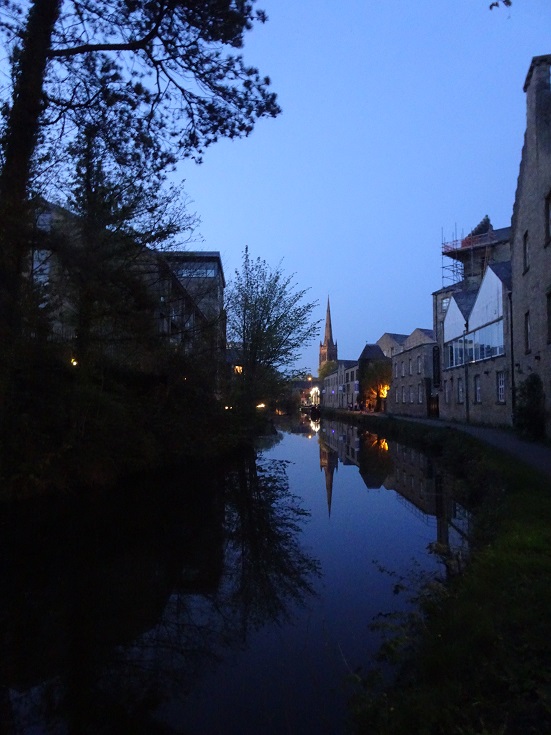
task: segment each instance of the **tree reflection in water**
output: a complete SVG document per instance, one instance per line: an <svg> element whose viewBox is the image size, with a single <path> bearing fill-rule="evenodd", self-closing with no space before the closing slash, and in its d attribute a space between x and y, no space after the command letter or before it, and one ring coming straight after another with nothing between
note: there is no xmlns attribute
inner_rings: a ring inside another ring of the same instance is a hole
<svg viewBox="0 0 551 735"><path fill-rule="evenodd" d="M0 717L5 733L21 734L30 730L53 733L157 733L173 731L163 721L163 707L174 698L182 702L202 675L232 650L246 646L248 633L270 622L286 620L296 605L305 604L313 592L312 580L319 572L319 564L302 550L298 538L307 514L289 490L285 462L267 461L252 453L228 472L219 487L209 488L204 475L190 500L182 491L168 493L173 502L145 503L142 508L120 508L114 526L112 514L84 519L82 511L64 521L73 524L71 531L42 535L40 573L30 572L22 582L15 574L4 577L1 596L14 602L2 605L4 664L0 671ZM1 550L16 559L26 539L19 534L14 548ZM13 645L28 633L33 645ZM36 524L29 524L29 534L36 532ZM22 631L22 621L32 621Z"/></svg>

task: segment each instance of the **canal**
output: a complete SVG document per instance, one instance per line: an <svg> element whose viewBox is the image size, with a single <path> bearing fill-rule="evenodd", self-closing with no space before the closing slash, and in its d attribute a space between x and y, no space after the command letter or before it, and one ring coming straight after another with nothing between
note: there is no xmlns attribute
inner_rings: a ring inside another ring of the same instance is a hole
<svg viewBox="0 0 551 735"><path fill-rule="evenodd" d="M304 416L277 427L277 433L263 441L257 453L224 470L189 468L127 489L106 504L106 498L88 498L58 505L47 499L21 503L3 513L0 544L1 598L0 720L6 733L33 735L45 733L182 733L188 735L344 734L356 674L369 672L382 639L376 622L380 613L406 611L411 604L408 589L424 574L444 576L447 570L434 550L450 552L454 558L465 555L469 516L453 499L453 482L419 452L339 422L312 423Z"/></svg>

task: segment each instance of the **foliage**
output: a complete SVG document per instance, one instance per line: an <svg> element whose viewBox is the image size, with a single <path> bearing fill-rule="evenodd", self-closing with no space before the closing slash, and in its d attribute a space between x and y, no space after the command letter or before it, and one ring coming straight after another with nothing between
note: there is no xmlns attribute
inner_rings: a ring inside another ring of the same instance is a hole
<svg viewBox="0 0 551 735"><path fill-rule="evenodd" d="M361 360L359 368L359 378L361 399L366 406L372 404L376 411L381 411L381 399L386 397L386 393L391 382L391 361L386 358L383 360Z"/></svg>
<svg viewBox="0 0 551 735"><path fill-rule="evenodd" d="M323 380L326 377L333 372L336 371L338 366L336 361L327 361L319 368L318 375L319 379Z"/></svg>
<svg viewBox="0 0 551 735"><path fill-rule="evenodd" d="M542 381L539 375L535 373L531 373L516 389L514 418L514 426L519 433L531 439L543 439L545 435L545 403L543 385Z"/></svg>
<svg viewBox="0 0 551 735"><path fill-rule="evenodd" d="M273 393L282 379L290 378L292 366L302 350L315 336L319 322L311 322L311 314L317 303L303 301L308 290L297 290L292 276L285 276L280 265L273 270L262 258L252 259L247 247L243 254L241 271L236 270L234 279L228 290L226 302L228 339L238 353L242 372L235 376L239 404L250 409L262 398L265 390Z"/></svg>
<svg viewBox="0 0 551 735"><path fill-rule="evenodd" d="M0 5L0 28L11 63L12 86L7 88L3 106L2 155L0 173L0 344L3 351L0 363L0 401L9 390L21 327L21 291L29 249L27 197L33 173L35 185L45 194L49 177L49 191L59 185L58 170L84 119L88 125L100 125L108 134L118 165L129 168L139 159L153 179L184 156L200 160L203 151L220 137L247 137L260 117L274 117L280 112L269 79L245 63L240 52L246 31L267 18L262 11L254 12L254 0L237 3L227 0L207 4L198 0L182 2L115 0L107 5L99 0L4 0Z"/></svg>

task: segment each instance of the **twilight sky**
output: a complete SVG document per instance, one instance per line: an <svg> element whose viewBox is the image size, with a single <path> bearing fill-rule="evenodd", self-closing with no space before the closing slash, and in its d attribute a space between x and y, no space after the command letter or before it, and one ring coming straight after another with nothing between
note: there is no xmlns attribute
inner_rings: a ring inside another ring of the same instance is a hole
<svg viewBox="0 0 551 735"><path fill-rule="evenodd" d="M469 233L487 213L496 229L510 224L525 127L524 82L532 56L551 53L551 2L547 0L514 0L512 8L488 9L488 0L258 0L270 20L247 35L244 59L270 78L283 112L277 119L261 121L247 140L221 141L206 151L201 167L187 161L179 168L194 208L201 219L199 249L220 250L228 282L239 265L244 247L274 266L279 264L319 305L313 316L324 320L328 295L331 302L333 333L341 359L357 359L366 342L375 342L385 331L408 334L417 327L432 328L432 292L442 286L441 242ZM319 341L324 331L321 323L317 339L307 348L297 366L309 368L317 375Z"/></svg>

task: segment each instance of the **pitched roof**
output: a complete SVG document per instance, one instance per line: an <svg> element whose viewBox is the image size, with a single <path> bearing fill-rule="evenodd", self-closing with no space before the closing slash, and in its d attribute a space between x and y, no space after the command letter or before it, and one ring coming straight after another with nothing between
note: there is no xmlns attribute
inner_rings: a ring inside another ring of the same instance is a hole
<svg viewBox="0 0 551 735"><path fill-rule="evenodd" d="M492 263L488 266L498 277L506 287L508 290L512 290L512 272L511 265L510 261L504 262Z"/></svg>
<svg viewBox="0 0 551 735"><path fill-rule="evenodd" d="M375 344L366 344L360 355L359 360L385 360L390 358L386 358L382 350L379 345Z"/></svg>
<svg viewBox="0 0 551 735"><path fill-rule="evenodd" d="M457 304L457 305L464 317L468 317L474 304L478 293L478 288L473 290L464 290L458 291L453 294L453 297Z"/></svg>

